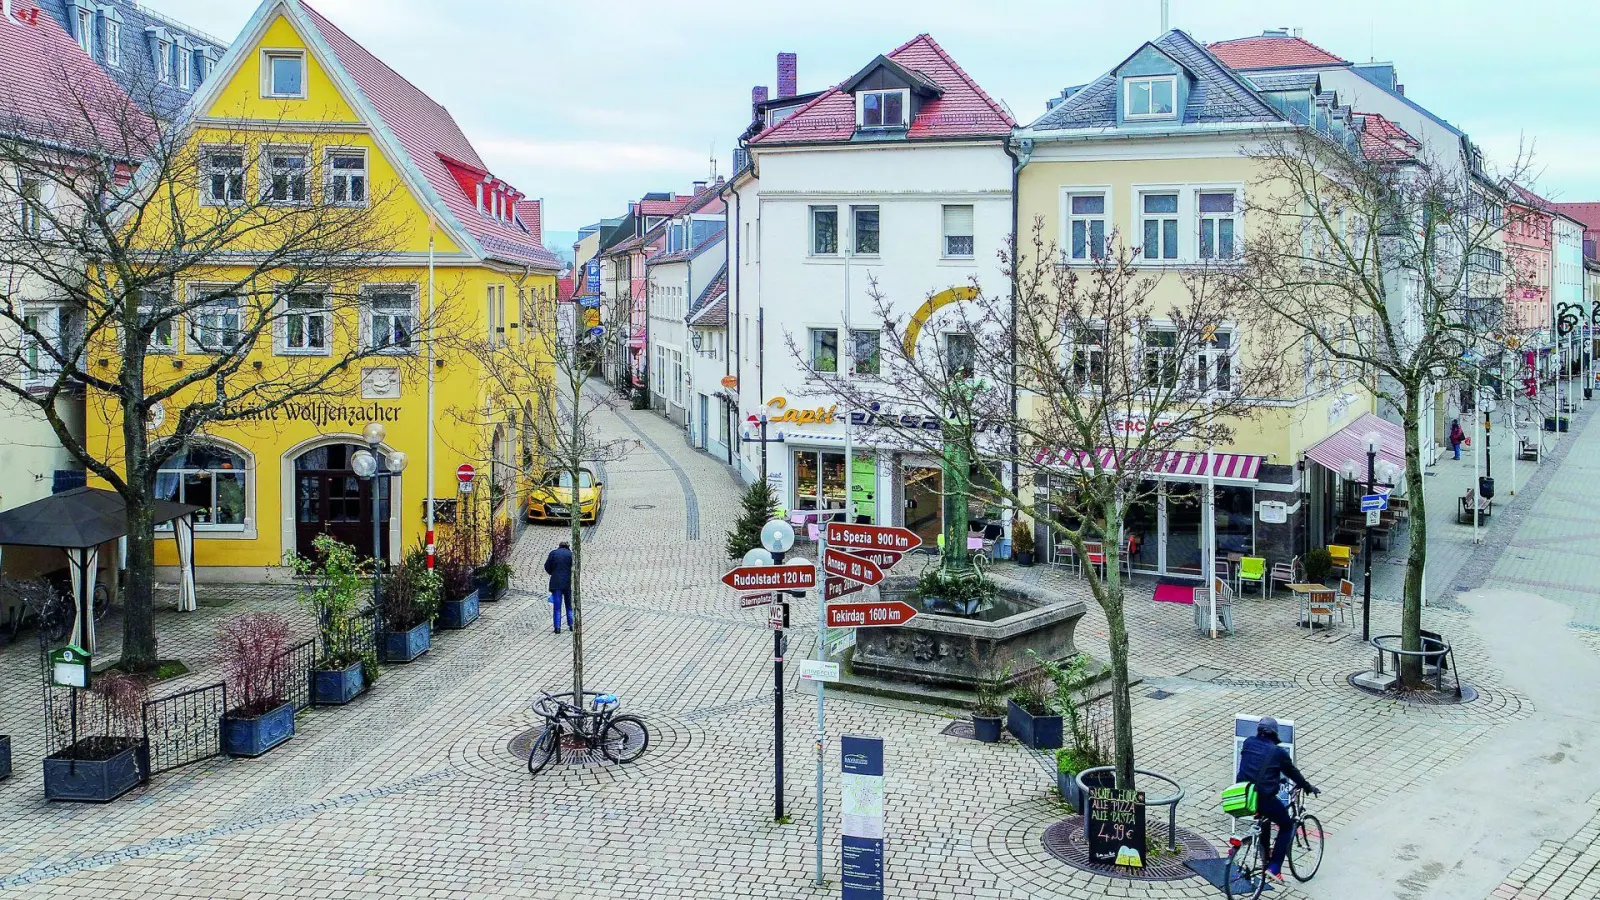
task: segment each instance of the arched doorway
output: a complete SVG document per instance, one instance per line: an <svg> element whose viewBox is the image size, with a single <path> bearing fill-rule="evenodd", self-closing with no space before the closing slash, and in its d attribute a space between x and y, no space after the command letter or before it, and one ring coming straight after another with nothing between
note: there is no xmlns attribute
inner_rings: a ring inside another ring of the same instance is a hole
<svg viewBox="0 0 1600 900"><path fill-rule="evenodd" d="M294 531L295 549L302 557L312 554L314 538L325 533L354 547L359 555L370 558L373 554L372 491L375 485L378 492L378 514L382 559L392 559L391 546L392 516L389 478L363 479L356 476L350 466L351 454L366 447L356 443L337 443L312 448L294 458ZM385 461L380 451L380 472Z"/></svg>

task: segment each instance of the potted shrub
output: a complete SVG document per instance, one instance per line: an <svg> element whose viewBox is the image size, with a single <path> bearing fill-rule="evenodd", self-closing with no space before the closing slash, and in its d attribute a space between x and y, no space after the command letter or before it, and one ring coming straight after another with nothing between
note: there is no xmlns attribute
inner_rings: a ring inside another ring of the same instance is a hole
<svg viewBox="0 0 1600 900"><path fill-rule="evenodd" d="M1063 718L1051 709L1044 685L1042 669L1033 669L1012 689L1007 706L1007 728L1020 743L1032 749L1056 749L1063 745Z"/></svg>
<svg viewBox="0 0 1600 900"><path fill-rule="evenodd" d="M435 569L441 579L442 599L437 622L441 628L452 629L465 628L478 618L480 597L476 583L472 550L473 542L465 529L454 528L437 547Z"/></svg>
<svg viewBox="0 0 1600 900"><path fill-rule="evenodd" d="M1065 723L1064 746L1057 751L1057 789L1066 803L1081 809L1083 797L1077 777L1084 771L1106 765L1106 756L1099 743L1097 734L1089 725L1077 701L1077 694L1093 681L1087 656L1080 654L1063 664L1043 658L1030 651L1053 686L1053 695L1047 699L1047 705L1062 715Z"/></svg>
<svg viewBox="0 0 1600 900"><path fill-rule="evenodd" d="M1018 525L1014 527L1014 539L1013 546L1016 563L1021 567L1030 567L1034 565L1035 541L1031 524L1025 524L1019 521Z"/></svg>
<svg viewBox="0 0 1600 900"><path fill-rule="evenodd" d="M221 738L223 751L235 757L256 757L292 738L295 731L295 706L286 699L286 663L284 655L290 645L290 627L280 615L249 612L219 625L217 636L227 687L236 704L221 717Z"/></svg>
<svg viewBox="0 0 1600 900"><path fill-rule="evenodd" d="M972 713L972 722L976 739L986 743L996 743L1000 741L1002 723L1005 711L1000 701L1001 692L1005 682L1009 677L1009 666L995 680L981 682L978 688L977 702Z"/></svg>
<svg viewBox="0 0 1600 900"><path fill-rule="evenodd" d="M1319 547L1311 550L1307 553L1303 564L1306 578L1309 583L1324 584L1332 568L1332 558L1326 548Z"/></svg>
<svg viewBox="0 0 1600 900"><path fill-rule="evenodd" d="M325 534L313 540L317 558L291 557L291 565L305 582L300 601L316 613L319 629L319 658L313 667L311 692L314 704L343 705L363 691L368 683L377 680L377 662L370 635L358 612L360 600L368 584L370 565L358 557L353 547Z"/></svg>
<svg viewBox="0 0 1600 900"><path fill-rule="evenodd" d="M514 541L511 520L501 520L491 529L491 549L489 562L477 570L475 576L480 602L498 601L509 587L513 573L509 560Z"/></svg>
<svg viewBox="0 0 1600 900"><path fill-rule="evenodd" d="M64 747L43 760L45 797L50 800L107 802L121 796L146 779L149 761L142 733L142 708L148 692L144 679L111 670L95 676L88 691L72 691L71 706L78 722L104 726L101 734L79 737L72 733L71 712L58 711L51 723ZM92 695L92 701L86 704L83 694Z"/></svg>
<svg viewBox="0 0 1600 900"><path fill-rule="evenodd" d="M378 646L380 662L411 662L430 649L433 620L438 613L442 588L440 575L426 566L426 551L419 548L407 554L395 571L384 577L380 594L379 617L380 628Z"/></svg>

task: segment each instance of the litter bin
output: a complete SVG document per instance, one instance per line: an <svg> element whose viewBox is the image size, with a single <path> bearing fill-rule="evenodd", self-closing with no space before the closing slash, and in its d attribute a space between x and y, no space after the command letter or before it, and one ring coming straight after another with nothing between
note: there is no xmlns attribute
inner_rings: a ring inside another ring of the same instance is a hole
<svg viewBox="0 0 1600 900"><path fill-rule="evenodd" d="M1488 476L1479 476L1479 483L1478 492L1484 499L1492 499L1495 495L1495 482L1493 478Z"/></svg>

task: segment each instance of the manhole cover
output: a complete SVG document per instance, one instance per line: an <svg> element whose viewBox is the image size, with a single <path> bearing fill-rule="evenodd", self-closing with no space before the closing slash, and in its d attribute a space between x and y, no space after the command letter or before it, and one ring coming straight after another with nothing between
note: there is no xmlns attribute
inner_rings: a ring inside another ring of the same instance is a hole
<svg viewBox="0 0 1600 900"><path fill-rule="evenodd" d="M1042 837L1044 847L1051 855L1074 868L1108 877L1145 881L1173 881L1196 877L1196 873L1183 864L1188 860L1219 858L1218 852L1204 836L1182 827L1177 828L1177 850L1169 850L1166 823L1153 815L1147 823L1148 857L1142 870L1093 863L1089 860L1082 816L1072 816L1048 826Z"/></svg>
<svg viewBox="0 0 1600 900"><path fill-rule="evenodd" d="M637 510L651 510L656 507L652 504L636 504L630 506L630 509Z"/></svg>
<svg viewBox="0 0 1600 900"><path fill-rule="evenodd" d="M1347 681L1350 685L1366 695L1394 700L1403 703L1421 705L1456 705L1469 703L1479 699L1479 692L1470 684L1460 684L1461 696L1457 698L1452 688L1443 691L1427 690L1402 691L1396 689L1378 690L1357 684L1355 678L1367 673L1367 669L1349 674Z"/></svg>
<svg viewBox="0 0 1600 900"><path fill-rule="evenodd" d="M964 721L958 720L952 722L940 731L943 735L966 739L976 740L975 730L971 721Z"/></svg>
<svg viewBox="0 0 1600 900"><path fill-rule="evenodd" d="M1205 666L1200 666L1191 669L1181 674L1181 677L1189 678L1194 680L1207 682L1216 680L1226 674L1226 670L1222 670Z"/></svg>
<svg viewBox="0 0 1600 900"><path fill-rule="evenodd" d="M1173 694L1164 690L1158 689L1150 692L1145 695L1147 698L1155 700L1163 700L1174 695Z"/></svg>
<svg viewBox="0 0 1600 900"><path fill-rule="evenodd" d="M598 749L590 749L583 739L570 734L563 734L560 752L560 764L565 765L590 766L601 765L607 761ZM512 738L508 746L509 752L519 760L525 763L529 757L532 744L544 727L540 726L521 733Z"/></svg>

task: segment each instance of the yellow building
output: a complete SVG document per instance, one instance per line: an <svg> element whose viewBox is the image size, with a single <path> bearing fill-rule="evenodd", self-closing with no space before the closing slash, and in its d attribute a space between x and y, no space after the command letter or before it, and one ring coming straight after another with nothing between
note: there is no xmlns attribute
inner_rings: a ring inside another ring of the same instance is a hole
<svg viewBox="0 0 1600 900"><path fill-rule="evenodd" d="M1357 142L1365 123L1319 85L1317 76L1263 77L1258 84L1232 71L1185 33L1174 30L1144 45L1096 81L1065 91L1046 113L1013 137L1021 161L1016 200L1024 255L1031 223L1043 220L1045 240L1060 254L1059 265L1088 269L1110 248L1132 248L1142 275L1156 276L1152 308L1182 308L1187 292L1182 273L1239 258L1253 224L1245 214L1247 193L1275 190L1250 152L1273 133L1284 134L1308 120ZM1372 392L1281 322L1219 322L1217 350L1182 364L1187 376L1225 385L1232 359L1256 346L1288 347L1289 372L1282 396L1264 399L1253 418L1235 423L1233 444L1215 447L1216 531L1219 552L1238 552L1282 562L1336 536L1338 505L1348 486L1341 478L1345 446L1332 436L1352 427L1398 434L1398 427L1362 416L1379 412ZM1158 495L1129 511L1128 532L1139 536L1133 568L1162 575L1200 577L1203 503L1194 501L1208 477L1198 457L1163 479ZM1150 334L1127 337L1158 349L1162 322L1151 322ZM1381 458L1404 466L1404 448L1391 438ZM1047 530L1039 528L1040 547L1048 560ZM1367 463L1363 450L1359 462L1363 479Z"/></svg>
<svg viewBox="0 0 1600 900"><path fill-rule="evenodd" d="M378 490L382 551L391 560L422 541L430 468L436 497L458 499L458 466L476 466L478 497L489 494L501 518L514 515L518 464L533 455L532 410L493 394L485 369L498 358L525 361L533 372L548 356L559 262L544 248L523 195L491 173L448 112L300 0L265 0L195 99L182 136L196 156L200 183L170 186L184 217L198 229L259 196L290 209L298 204L352 209L352 238L383 242L356 267L335 271L320 286L315 272L249 273L229 260L251 252L251 240L274 241L270 224L248 234L172 284L174 296L217 295L186 314L183 327L164 328L151 337L159 353L144 371L150 384L168 384L205 365L218 347L242 340L251 305L263 297L278 305L271 328L258 334L232 379L305 378L355 359L318 389L239 421L217 423L166 461L157 477L157 496L199 505L195 557L202 579L253 579L272 575L291 551L306 552L316 534L331 533L369 554L373 540L372 490ZM399 477L366 481L353 476L349 457L372 422L386 427L385 453L404 452L410 463ZM109 461L124 460L121 429L105 396L89 393L89 437ZM153 437L170 432L169 416L207 395L199 383L150 416ZM428 445L428 373L434 380L436 438ZM159 546L158 565L174 564L171 546ZM296 286L274 296L274 280Z"/></svg>

